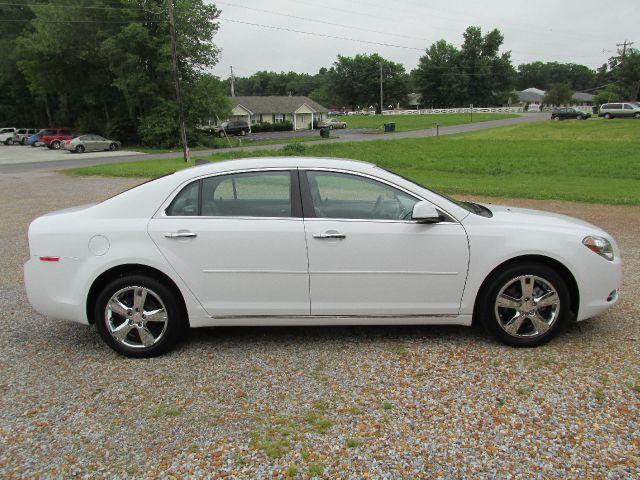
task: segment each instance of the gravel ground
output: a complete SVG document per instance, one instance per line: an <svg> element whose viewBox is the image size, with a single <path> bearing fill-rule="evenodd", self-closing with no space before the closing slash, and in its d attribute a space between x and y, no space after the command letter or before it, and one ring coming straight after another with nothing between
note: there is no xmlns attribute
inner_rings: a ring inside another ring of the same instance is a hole
<svg viewBox="0 0 640 480"><path fill-rule="evenodd" d="M27 254L26 231L29 221L44 211L99 200L135 184L136 180L90 178L78 179L51 174L0 175L0 251L5 262L0 273L0 478L266 478L309 477L354 479L441 478L636 478L640 477L640 328L640 301L630 293L640 289L639 207L606 206L544 201L503 200L507 203L571 214L603 226L618 239L625 260L624 283L620 303L604 316L569 327L547 346L529 350L506 348L477 328L451 327L240 328L203 329L192 332L188 341L160 359L140 360L122 359L104 345L93 328L45 319L31 310L24 294L21 269Z"/></svg>

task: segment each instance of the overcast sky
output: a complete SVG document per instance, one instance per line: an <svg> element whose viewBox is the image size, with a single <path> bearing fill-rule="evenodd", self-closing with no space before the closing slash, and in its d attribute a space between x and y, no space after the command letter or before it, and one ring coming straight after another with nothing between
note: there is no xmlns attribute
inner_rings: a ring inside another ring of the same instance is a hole
<svg viewBox="0 0 640 480"><path fill-rule="evenodd" d="M616 53L616 44L626 40L637 41L634 47L640 47L640 35L636 34L640 20L640 0L618 0L606 2L602 0L448 0L230 0L213 2L222 10L221 25L215 41L222 50L219 63L212 72L222 78L229 77L229 67L233 65L235 76L248 76L260 70L316 73L322 67L330 67L338 54L353 56L359 53L377 53L390 60L403 64L407 71L413 70L426 47L442 38L458 46L462 43L462 32L470 25L481 26L483 33L497 27L504 35L503 51L511 51L513 66L538 60L578 63L594 68L599 66ZM311 33L327 37L270 28L265 26Z"/></svg>

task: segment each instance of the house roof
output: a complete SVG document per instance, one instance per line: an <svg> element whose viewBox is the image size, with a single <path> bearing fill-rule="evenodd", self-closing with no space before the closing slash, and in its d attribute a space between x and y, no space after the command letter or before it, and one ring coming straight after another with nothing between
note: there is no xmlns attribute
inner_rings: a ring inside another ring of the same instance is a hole
<svg viewBox="0 0 640 480"><path fill-rule="evenodd" d="M542 96L544 96L546 92L543 90L531 87L532 88L528 88L522 91L523 92L535 94Z"/></svg>
<svg viewBox="0 0 640 480"><path fill-rule="evenodd" d="M544 91L534 92L530 90L538 90L536 89L527 89L527 90L516 92L519 101L528 102L541 102L544 96ZM538 92L543 92L539 94Z"/></svg>
<svg viewBox="0 0 640 480"><path fill-rule="evenodd" d="M574 92L572 99L575 100L589 101L593 101L595 95L583 92Z"/></svg>
<svg viewBox="0 0 640 480"><path fill-rule="evenodd" d="M237 96L231 98L232 106L240 105L254 114L291 113L295 112L304 104L319 113L327 113L328 109L305 96Z"/></svg>

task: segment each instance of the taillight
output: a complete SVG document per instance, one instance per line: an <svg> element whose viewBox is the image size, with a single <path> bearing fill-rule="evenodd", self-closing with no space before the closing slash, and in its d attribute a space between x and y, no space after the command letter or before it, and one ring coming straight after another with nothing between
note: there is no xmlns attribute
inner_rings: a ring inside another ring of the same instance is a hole
<svg viewBox="0 0 640 480"><path fill-rule="evenodd" d="M51 256L41 256L39 257L40 261L51 262L58 262L60 258L59 257Z"/></svg>
<svg viewBox="0 0 640 480"><path fill-rule="evenodd" d="M70 140L68 140L64 143L67 145L69 145L71 143Z"/></svg>

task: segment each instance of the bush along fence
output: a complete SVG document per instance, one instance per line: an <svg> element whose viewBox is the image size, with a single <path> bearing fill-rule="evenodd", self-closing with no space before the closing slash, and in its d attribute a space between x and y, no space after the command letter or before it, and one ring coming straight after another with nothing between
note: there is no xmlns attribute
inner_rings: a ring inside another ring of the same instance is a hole
<svg viewBox="0 0 640 480"><path fill-rule="evenodd" d="M271 123L264 122L262 123L258 123L251 125L251 131L254 133L266 132L289 131L293 131L293 126L292 122L288 121L281 121L283 122Z"/></svg>

